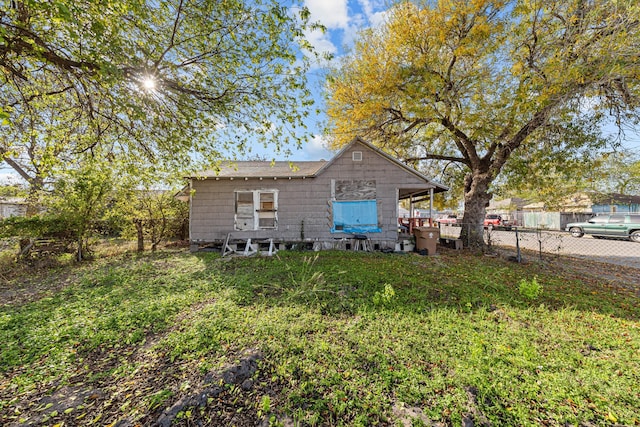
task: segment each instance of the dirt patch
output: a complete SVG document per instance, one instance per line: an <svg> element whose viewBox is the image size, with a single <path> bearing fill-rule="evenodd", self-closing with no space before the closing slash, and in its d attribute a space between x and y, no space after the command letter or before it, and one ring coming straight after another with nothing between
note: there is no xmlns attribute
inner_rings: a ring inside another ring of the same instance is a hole
<svg viewBox="0 0 640 427"><path fill-rule="evenodd" d="M241 353L234 362L221 369L202 372L191 362L174 362L155 353L135 354L131 358L136 361L146 360L143 364L125 363L126 351L115 357L106 357L93 363L90 369L84 369L63 385L47 384L40 389L25 393L13 399L9 406L0 411L0 424L9 426L70 425L108 425L123 427L151 425L163 426L214 425L258 426L273 415L260 409L260 403L266 395L273 404L281 399L281 386L273 381L268 373L260 369L262 357L261 351L253 349ZM126 375L93 375L128 368L132 371ZM7 390L0 390L0 400L10 401Z"/></svg>
<svg viewBox="0 0 640 427"><path fill-rule="evenodd" d="M65 272L48 269L42 270L25 268L21 268L20 271L15 271L11 273L11 277L0 277L0 306L7 305L22 305L30 302L39 300L45 296L57 293L77 281L78 275L74 273Z"/></svg>

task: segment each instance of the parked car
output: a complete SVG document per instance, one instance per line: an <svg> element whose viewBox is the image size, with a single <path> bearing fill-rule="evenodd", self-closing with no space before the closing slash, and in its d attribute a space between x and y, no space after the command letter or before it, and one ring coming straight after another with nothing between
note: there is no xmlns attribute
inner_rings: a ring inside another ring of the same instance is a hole
<svg viewBox="0 0 640 427"><path fill-rule="evenodd" d="M436 218L435 222L439 224L456 224L457 222L457 216L452 214L451 214Z"/></svg>
<svg viewBox="0 0 640 427"><path fill-rule="evenodd" d="M612 237L629 239L640 244L640 214L616 214L612 215L605 215L595 216L591 218L586 222L570 223L566 225L565 230L571 233L572 236L579 238L586 234L589 234L595 237Z"/></svg>
<svg viewBox="0 0 640 427"><path fill-rule="evenodd" d="M487 228L493 228L502 225L502 218L500 215L496 214L488 214L485 216L484 223L484 227Z"/></svg>

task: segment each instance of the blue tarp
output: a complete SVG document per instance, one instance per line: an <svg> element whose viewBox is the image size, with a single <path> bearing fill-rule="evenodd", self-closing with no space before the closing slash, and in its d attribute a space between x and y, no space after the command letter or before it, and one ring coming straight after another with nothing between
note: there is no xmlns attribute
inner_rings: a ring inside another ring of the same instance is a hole
<svg viewBox="0 0 640 427"><path fill-rule="evenodd" d="M378 226L377 213L377 205L376 200L364 200L362 201L333 201L333 225L331 232L363 233L372 232L382 232Z"/></svg>

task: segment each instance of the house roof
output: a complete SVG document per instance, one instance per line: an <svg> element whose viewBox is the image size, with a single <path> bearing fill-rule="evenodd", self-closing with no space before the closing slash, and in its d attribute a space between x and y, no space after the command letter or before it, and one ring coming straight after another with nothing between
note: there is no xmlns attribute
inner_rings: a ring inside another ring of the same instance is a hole
<svg viewBox="0 0 640 427"><path fill-rule="evenodd" d="M328 162L321 159L321 161L277 161L273 162L263 161L225 161L220 164L219 168L210 170L196 174L195 178L290 178L299 178L315 176L320 169Z"/></svg>
<svg viewBox="0 0 640 427"><path fill-rule="evenodd" d="M405 171L425 181L433 187L435 193L443 192L449 190L449 187L432 180L425 175L419 172L413 168L408 166L379 148L369 143L358 137L356 137L352 142L343 147L337 155L324 165L323 169L326 168L346 151L356 144L361 144L368 148ZM420 194L416 193L411 194L401 194L400 197L411 195L412 196L419 196ZM319 174L322 170L318 170ZM429 192L421 192L426 194Z"/></svg>
<svg viewBox="0 0 640 427"><path fill-rule="evenodd" d="M487 210L491 210L510 209L514 207L520 209L527 204L527 200L520 198L506 198L508 199L495 200L491 200Z"/></svg>
<svg viewBox="0 0 640 427"><path fill-rule="evenodd" d="M322 160L318 161L276 161L272 162L264 161L223 161L217 168L198 173L188 178L223 179L278 178L287 178L291 179L313 177L319 175L338 159L342 154L356 144L361 144L407 172L425 181L436 193L447 191L449 188L437 182L433 181L423 174L408 166L376 147L360 138L356 138L344 147L329 161ZM410 195L419 196L419 191ZM410 194L408 193L400 196L402 197ZM422 192L427 194L428 190Z"/></svg>
<svg viewBox="0 0 640 427"><path fill-rule="evenodd" d="M590 196L594 203L595 204L640 204L640 195L628 195L617 193L605 193L601 194L595 193Z"/></svg>
<svg viewBox="0 0 640 427"><path fill-rule="evenodd" d="M0 197L0 204L22 205L24 205L28 204L27 199L22 197Z"/></svg>
<svg viewBox="0 0 640 427"><path fill-rule="evenodd" d="M562 201L559 204L562 209L569 209L582 208L589 209L596 205L623 205L640 204L640 196L636 195L627 195L615 193L580 192L582 193L576 193L566 198ZM544 209L546 205L544 202L535 202L522 207L527 210L538 209Z"/></svg>

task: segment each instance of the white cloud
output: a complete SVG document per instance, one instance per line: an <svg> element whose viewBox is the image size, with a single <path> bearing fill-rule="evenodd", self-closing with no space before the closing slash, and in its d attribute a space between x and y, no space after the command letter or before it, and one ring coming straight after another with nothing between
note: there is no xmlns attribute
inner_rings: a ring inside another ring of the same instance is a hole
<svg viewBox="0 0 640 427"><path fill-rule="evenodd" d="M388 15L388 10L384 10L386 11L381 11L373 13L368 17L370 23L372 27L378 27L382 25L386 20Z"/></svg>
<svg viewBox="0 0 640 427"><path fill-rule="evenodd" d="M323 137L319 135L315 135L313 138L302 147L301 154L304 160L318 160L323 159L328 160L332 158L334 154L331 150L328 149L327 141L325 141Z"/></svg>
<svg viewBox="0 0 640 427"><path fill-rule="evenodd" d="M305 4L311 13L311 21L318 21L330 30L337 29L343 29L347 27L349 23L349 15L347 5L347 0L305 0Z"/></svg>
<svg viewBox="0 0 640 427"><path fill-rule="evenodd" d="M305 34L308 41L313 45L317 52L339 55L346 48L352 46L357 35L360 30L367 27L380 25L385 18L387 6L386 0L304 0L305 5L311 13L310 22L318 22L326 27L326 33L316 31Z"/></svg>
<svg viewBox="0 0 640 427"><path fill-rule="evenodd" d="M324 53L335 54L338 50L331 40L328 32L326 33L320 30L315 30L310 32L305 33L305 37L318 53Z"/></svg>

